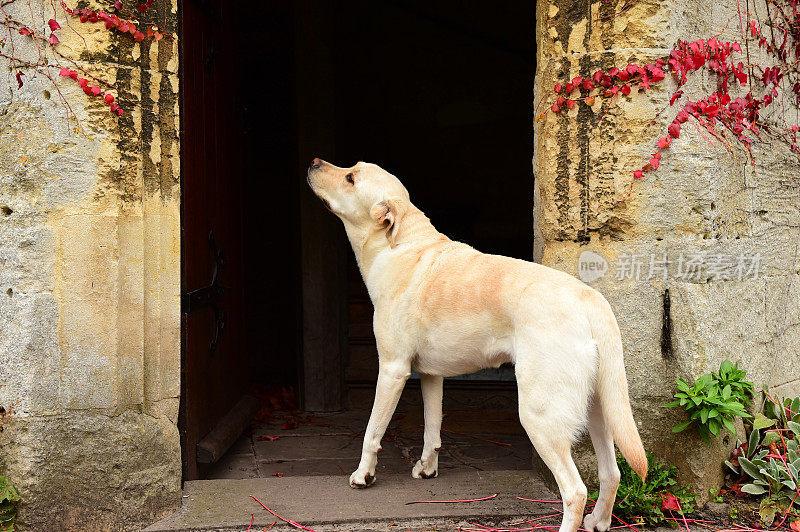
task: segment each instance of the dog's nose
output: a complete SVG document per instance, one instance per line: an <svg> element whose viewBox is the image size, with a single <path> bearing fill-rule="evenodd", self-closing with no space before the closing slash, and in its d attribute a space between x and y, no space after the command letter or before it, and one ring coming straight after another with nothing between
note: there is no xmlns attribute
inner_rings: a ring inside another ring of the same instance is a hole
<svg viewBox="0 0 800 532"><path fill-rule="evenodd" d="M310 166L315 169L320 168L321 164L322 164L322 160L316 157L312 159Z"/></svg>

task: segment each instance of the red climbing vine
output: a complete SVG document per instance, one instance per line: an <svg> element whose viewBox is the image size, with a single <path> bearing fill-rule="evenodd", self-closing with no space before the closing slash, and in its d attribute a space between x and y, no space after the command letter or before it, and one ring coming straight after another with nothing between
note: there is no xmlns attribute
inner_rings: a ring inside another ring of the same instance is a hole
<svg viewBox="0 0 800 532"><path fill-rule="evenodd" d="M99 99L116 115L124 115L124 108L136 105L135 101L124 101L114 83L102 77L92 61L80 63L63 49L59 33L66 31L62 24L82 38L81 34L72 23L76 21L82 24L103 24L110 34L120 39L130 39L138 43L150 38L155 42L171 35L154 24L141 23L133 12L126 11L121 1L106 1L107 9L70 8L63 0L58 5L52 0L44 2L43 11L52 11L52 18L37 28L35 11L29 0L25 9L20 0L0 0L0 56L9 60L11 69L16 71L17 88L21 90L26 80L26 71L33 71L43 75L53 83L61 100L66 106L71 117L76 118L69 103L60 90L59 77L75 81L87 96ZM136 10L140 16L151 8L155 1L136 2ZM20 44L32 44L38 57L34 59ZM84 56L93 57L87 50ZM23 39L28 42L20 43L17 39ZM4 26L6 35L1 34Z"/></svg>
<svg viewBox="0 0 800 532"><path fill-rule="evenodd" d="M542 101L556 97L548 112L559 113L565 108L569 110L582 103L591 107L599 98L607 101L606 109L600 116L600 121L616 98L628 97L634 92L648 91L656 84L672 78L676 86L666 109L678 108L665 133L656 142L656 149L642 167L633 171L634 180L659 168L663 151L672 147L687 121L692 120L730 149L734 140L747 150L753 163L751 144L763 140L766 134L783 139L794 152L800 154L797 137L799 126L786 119L785 108L780 120L762 117L761 113L783 97L797 109L800 105L800 0L765 0L767 20L763 23L751 17L750 11L739 13L743 43L723 41L714 37L688 42L679 40L668 56L647 64L630 63L622 68L615 67L555 83L552 91ZM701 71L707 71L716 80L716 90L694 101L684 94L683 88L691 75ZM749 58L751 44L764 52L769 62L769 66L738 60L742 54ZM548 113L546 109L537 119L541 119Z"/></svg>

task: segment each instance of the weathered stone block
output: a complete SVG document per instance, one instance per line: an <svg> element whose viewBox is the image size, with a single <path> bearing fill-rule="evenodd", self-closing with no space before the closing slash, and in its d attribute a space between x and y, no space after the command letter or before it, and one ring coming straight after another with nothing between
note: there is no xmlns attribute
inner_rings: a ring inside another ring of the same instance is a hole
<svg viewBox="0 0 800 532"><path fill-rule="evenodd" d="M0 434L3 449L13 442L15 452L3 454L3 470L12 480L23 498L18 521L22 530L109 531L138 530L176 508L180 501L180 483L181 469L179 440L175 424L166 418L156 418L129 410L115 417L77 412L47 416L17 416L10 427Z"/></svg>
<svg viewBox="0 0 800 532"><path fill-rule="evenodd" d="M581 104L537 122L534 146L536 256L545 264L578 276L581 252L592 251L606 260L607 272L590 283L612 303L622 331L631 398L646 448L680 466L682 479L692 481L703 498L722 480L722 461L734 442L730 436L707 447L692 430L675 436L669 429L686 418L679 410L659 408L673 395L675 377L691 380L718 367L724 358L740 362L759 390L764 384L789 395L800 388L800 338L797 307L800 228L800 161L780 142L754 143L751 157L743 147L722 142L688 123L670 149L664 151L659 170L634 183L632 172L646 162L676 111L667 102L677 84L668 78L657 88L609 103L600 97L592 108ZM718 2L638 2L626 7L619 3L559 2L538 4L539 65L535 84L535 100L547 99L555 83L606 68L665 57L678 39L718 38L740 40L736 1ZM725 277L717 266L740 257L758 257L758 271ZM695 75L682 90L695 100L715 90L715 81L706 75ZM704 266L697 276L681 275L679 259L697 256ZM650 261L666 255L671 262L663 272L649 276ZM581 461L592 454L585 440L575 450ZM753 50L751 60L764 61L763 51ZM639 260L638 271L631 270L632 261ZM734 97L747 88L733 87Z"/></svg>

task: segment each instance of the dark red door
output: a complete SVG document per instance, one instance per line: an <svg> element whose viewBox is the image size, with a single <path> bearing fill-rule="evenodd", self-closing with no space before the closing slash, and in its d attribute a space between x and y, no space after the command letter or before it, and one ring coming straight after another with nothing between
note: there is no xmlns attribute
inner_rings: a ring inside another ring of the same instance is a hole
<svg viewBox="0 0 800 532"><path fill-rule="evenodd" d="M212 430L247 391L246 362L244 344L243 287L242 174L237 166L240 158L235 140L237 110L235 92L231 90L231 81L236 79L232 66L233 48L224 37L226 31L233 31L233 13L238 3L219 0L188 0L181 3L182 30L181 41L182 248L183 340L181 426L183 446L184 478L188 480L203 478L209 465L197 462L197 443Z"/></svg>

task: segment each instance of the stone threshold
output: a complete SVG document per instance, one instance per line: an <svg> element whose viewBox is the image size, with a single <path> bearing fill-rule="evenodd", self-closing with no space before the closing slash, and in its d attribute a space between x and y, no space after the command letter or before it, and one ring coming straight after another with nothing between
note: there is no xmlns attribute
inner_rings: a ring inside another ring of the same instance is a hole
<svg viewBox="0 0 800 532"><path fill-rule="evenodd" d="M355 490L349 487L346 476L304 476L243 479L239 480L220 479L185 482L181 510L147 527L144 532L245 531L255 516L251 530L260 531L277 520L249 496L254 495L279 515L316 530L388 530L400 532L410 529L453 530L471 520L488 525L510 519L522 520L557 513L552 509L561 505L520 501L517 496L533 499L554 500L558 498L533 471L510 471L456 471L443 473L440 477L428 480L414 479L409 474L378 476L375 484L366 490ZM471 499L489 496L496 493L498 497L485 501L464 503L422 504L405 504L412 501ZM293 528L280 520L271 530ZM558 526L560 517L552 517L545 522Z"/></svg>

